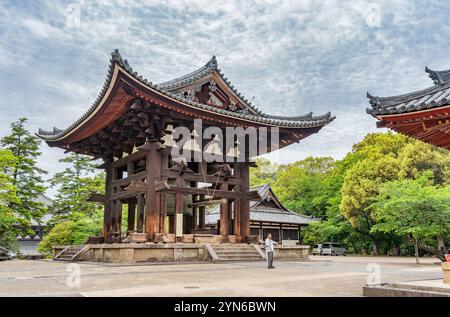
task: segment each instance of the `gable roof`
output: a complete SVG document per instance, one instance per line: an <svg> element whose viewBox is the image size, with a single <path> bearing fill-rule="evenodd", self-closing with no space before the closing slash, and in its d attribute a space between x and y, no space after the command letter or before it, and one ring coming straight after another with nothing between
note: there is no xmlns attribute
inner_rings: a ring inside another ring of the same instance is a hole
<svg viewBox="0 0 450 317"><path fill-rule="evenodd" d="M291 211L284 206L273 191L270 185L266 184L250 188L257 191L260 199L250 201L250 221L293 224L304 225L318 220L311 217ZM220 218L220 206L217 206L207 212L205 216L205 220L206 224L215 225ZM265 205L264 202L269 202L269 201L274 203L275 207L270 207Z"/></svg>

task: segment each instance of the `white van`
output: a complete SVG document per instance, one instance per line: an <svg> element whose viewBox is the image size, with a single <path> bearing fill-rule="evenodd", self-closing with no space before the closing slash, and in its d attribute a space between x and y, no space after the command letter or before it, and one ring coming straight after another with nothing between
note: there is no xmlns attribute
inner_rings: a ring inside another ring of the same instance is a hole
<svg viewBox="0 0 450 317"><path fill-rule="evenodd" d="M323 243L321 247L321 255L327 255L336 256L341 255L346 256L347 254L347 250L338 243L330 242L325 242L327 243Z"/></svg>

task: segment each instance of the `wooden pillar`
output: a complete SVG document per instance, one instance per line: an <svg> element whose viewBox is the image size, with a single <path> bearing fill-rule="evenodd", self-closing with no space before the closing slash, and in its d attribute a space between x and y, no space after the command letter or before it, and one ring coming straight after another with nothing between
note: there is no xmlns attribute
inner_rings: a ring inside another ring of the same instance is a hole
<svg viewBox="0 0 450 317"><path fill-rule="evenodd" d="M128 160L127 163L127 177L130 177L133 173L134 175L134 162L132 160Z"/></svg>
<svg viewBox="0 0 450 317"><path fill-rule="evenodd" d="M220 207L220 229L219 231L223 242L228 242L229 229L228 224L229 226L229 221L228 217L229 209L228 207L230 202L227 198L227 203L225 204L221 204ZM228 191L228 184L222 184L220 188L222 190Z"/></svg>
<svg viewBox="0 0 450 317"><path fill-rule="evenodd" d="M140 233L144 232L143 231L144 217L145 205L144 200L144 196L143 194L139 194L137 197L137 222L136 231Z"/></svg>
<svg viewBox="0 0 450 317"><path fill-rule="evenodd" d="M197 230L199 226L197 225L199 224L198 221L199 209L198 207L194 207L192 208L193 214L193 222L192 229ZM195 202L199 201L199 195L192 195L192 201Z"/></svg>
<svg viewBox="0 0 450 317"><path fill-rule="evenodd" d="M145 227L147 235L150 240L153 240L155 233L158 233L160 228L160 212L161 204L160 200L161 194L155 190L155 182L161 180L161 151L160 153L161 145L159 142L152 142L144 145L144 150L147 151L146 161L147 183L149 188L146 194L146 212Z"/></svg>
<svg viewBox="0 0 450 317"><path fill-rule="evenodd" d="M110 202L110 241L111 243L115 241L114 239L114 235L116 226L116 201L112 200Z"/></svg>
<svg viewBox="0 0 450 317"><path fill-rule="evenodd" d="M280 242L279 240L280 245L283 239L283 230L282 223L280 223L280 226L279 231L280 229L279 236L279 237Z"/></svg>
<svg viewBox="0 0 450 317"><path fill-rule="evenodd" d="M205 212L206 208L205 206L201 206L200 208L199 206L198 213L199 221L199 225L198 225L200 229L204 229L205 227ZM200 200L204 200L205 199L205 195L200 195L199 197Z"/></svg>
<svg viewBox="0 0 450 317"><path fill-rule="evenodd" d="M136 231L135 230L136 212L136 204L134 203L129 203L128 206L128 224L127 229L128 233Z"/></svg>
<svg viewBox="0 0 450 317"><path fill-rule="evenodd" d="M241 229L241 199L236 199L234 202L234 233L236 237L236 241L239 242L241 242L242 238Z"/></svg>
<svg viewBox="0 0 450 317"><path fill-rule="evenodd" d="M175 212L174 223L175 227L174 230L176 242L180 242L182 241L183 229L183 196L181 193L177 192L175 195ZM182 177L178 177L176 181L176 186L184 186L184 180Z"/></svg>
<svg viewBox="0 0 450 317"><path fill-rule="evenodd" d="M240 174L241 184L240 189L241 195L240 202L241 200L240 207L240 219L241 231L240 233L242 238L242 242L246 242L247 237L250 235L250 203L247 198L247 194L249 190L249 167L248 163L240 163Z"/></svg>
<svg viewBox="0 0 450 317"><path fill-rule="evenodd" d="M299 225L298 228L298 239L300 243L301 233L301 225Z"/></svg>
<svg viewBox="0 0 450 317"><path fill-rule="evenodd" d="M162 233L166 232L165 231L165 224L167 212L167 194L165 193L161 193L160 195L161 203L160 201L161 206L160 213L159 232Z"/></svg>
<svg viewBox="0 0 450 317"><path fill-rule="evenodd" d="M116 241L120 242L121 236L121 229L122 211L122 203L120 200L116 200L115 203L115 220L114 233L117 239Z"/></svg>
<svg viewBox="0 0 450 317"><path fill-rule="evenodd" d="M112 169L111 162L106 162L105 172L106 172L105 190L104 213L103 232L103 236L105 243L109 243L110 241L111 223L110 215L111 211L111 203L110 199L111 195L111 189Z"/></svg>

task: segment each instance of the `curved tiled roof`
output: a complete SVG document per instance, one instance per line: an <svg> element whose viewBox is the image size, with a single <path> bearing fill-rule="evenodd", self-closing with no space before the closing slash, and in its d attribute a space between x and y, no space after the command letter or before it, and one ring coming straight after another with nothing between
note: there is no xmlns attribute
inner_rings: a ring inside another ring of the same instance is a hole
<svg viewBox="0 0 450 317"><path fill-rule="evenodd" d="M218 70L219 75L223 76L217 66L217 62L214 56L205 66L196 71L171 81L166 82L159 85L154 84L141 76L131 68L126 59L124 60L117 49L111 55L111 60L106 80L98 96L90 108L77 120L66 129L53 128L53 131L46 131L40 128L37 135L41 138L47 141L53 141L61 138L81 124L84 121L96 110L105 96L109 88L112 83L113 75L116 65L120 66L129 75L147 87L167 97L175 100L192 108L200 109L230 117L263 124L289 128L308 128L321 127L333 121L336 118L329 113L320 116L313 116L310 114L302 116L290 117L273 116L263 113L248 103L249 107L256 113L251 114L240 112L235 112L188 100L178 95L171 93L168 89L172 89L186 81L193 80L198 76L202 76L212 70ZM233 90L234 88L224 76L224 80ZM237 96L242 96L235 90L234 90ZM248 100L244 99L245 103Z"/></svg>
<svg viewBox="0 0 450 317"><path fill-rule="evenodd" d="M260 201L252 200L254 201L250 201L250 220L253 221L296 224L307 224L311 222L317 221L317 219L294 212L287 209L280 202L280 208L275 208L263 206L260 205ZM256 190L262 201L263 200L274 199L279 202L278 198L274 193L269 185L266 184L261 186L253 187L250 190ZM220 217L220 207L216 206L205 215L205 219L206 223L211 225L216 224Z"/></svg>
<svg viewBox="0 0 450 317"><path fill-rule="evenodd" d="M368 93L367 94L371 108L366 109L368 113L374 116L382 115L399 114L423 110L440 107L446 105L450 102L450 70L440 71L434 71L426 67L425 70L433 81L434 85L425 89L401 95L386 97L380 97L374 96Z"/></svg>

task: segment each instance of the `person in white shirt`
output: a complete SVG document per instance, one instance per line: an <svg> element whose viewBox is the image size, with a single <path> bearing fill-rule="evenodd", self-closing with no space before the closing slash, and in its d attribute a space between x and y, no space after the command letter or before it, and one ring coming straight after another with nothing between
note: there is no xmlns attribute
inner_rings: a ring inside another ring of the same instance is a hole
<svg viewBox="0 0 450 317"><path fill-rule="evenodd" d="M268 268L271 269L275 268L273 265L273 258L274 244L278 245L278 243L272 240L272 236L269 232L265 241L265 246Z"/></svg>

